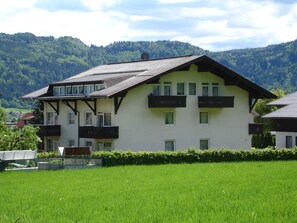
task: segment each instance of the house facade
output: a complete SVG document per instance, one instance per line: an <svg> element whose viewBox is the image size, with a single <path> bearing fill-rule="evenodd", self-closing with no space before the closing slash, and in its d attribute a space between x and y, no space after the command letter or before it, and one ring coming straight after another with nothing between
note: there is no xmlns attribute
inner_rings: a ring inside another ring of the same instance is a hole
<svg viewBox="0 0 297 223"><path fill-rule="evenodd" d="M297 146L297 91L284 97L276 100L272 102L268 103L268 106L275 106L279 108L275 111L263 116L265 118L269 118L272 122L272 132L275 136L275 148L291 148Z"/></svg>
<svg viewBox="0 0 297 223"><path fill-rule="evenodd" d="M47 87L23 96L23 99L35 99L44 102L44 121L45 125L41 127L40 131L45 142L45 151L55 150L59 146L92 146L93 150L114 150L112 149L135 151L171 151L179 149L185 149L192 146L203 149L218 148L251 149L251 135L261 132L261 126L253 123L252 107L258 98L275 98L274 95L206 56L186 56L181 57L137 61L102 65L59 82L52 83Z"/></svg>

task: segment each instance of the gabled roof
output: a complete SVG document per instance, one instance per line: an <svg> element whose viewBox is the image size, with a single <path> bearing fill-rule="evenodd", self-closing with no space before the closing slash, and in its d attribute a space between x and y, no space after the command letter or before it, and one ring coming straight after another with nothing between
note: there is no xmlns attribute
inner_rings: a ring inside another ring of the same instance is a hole
<svg viewBox="0 0 297 223"><path fill-rule="evenodd" d="M290 104L292 105L288 105L275 111L263 116L263 118L272 118L270 119L277 118L297 118L297 104Z"/></svg>
<svg viewBox="0 0 297 223"><path fill-rule="evenodd" d="M281 106L293 104L297 104L297 92L295 92L293 93L276 100L269 103L267 105L277 106Z"/></svg>
<svg viewBox="0 0 297 223"><path fill-rule="evenodd" d="M81 84L94 83L103 81L107 84L107 88L102 90L91 93L88 97L101 98L109 98L124 94L131 89L146 83L156 82L161 77L171 72L185 70L189 69L191 64L197 64L199 72L210 72L224 79L225 81L225 85L235 85L249 92L251 97L256 98L276 98L275 95L257 85L217 62L206 56L182 56L184 57L179 57L160 59L145 60L101 65L71 77L59 82L53 83L49 86L49 89L55 86L71 84ZM45 95L47 89L44 88L21 97L24 99L28 98L49 99L56 97Z"/></svg>

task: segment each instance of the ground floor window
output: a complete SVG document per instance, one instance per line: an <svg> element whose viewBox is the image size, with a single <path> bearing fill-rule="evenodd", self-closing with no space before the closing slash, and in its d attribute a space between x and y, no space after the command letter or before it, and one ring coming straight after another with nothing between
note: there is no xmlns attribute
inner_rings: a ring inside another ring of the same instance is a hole
<svg viewBox="0 0 297 223"><path fill-rule="evenodd" d="M92 147L92 141L86 141L85 144L86 146L91 147Z"/></svg>
<svg viewBox="0 0 297 223"><path fill-rule="evenodd" d="M200 139L200 149L205 150L209 149L209 139Z"/></svg>
<svg viewBox="0 0 297 223"><path fill-rule="evenodd" d="M58 141L55 139L47 139L46 142L46 151L49 152L53 152L57 151L58 147Z"/></svg>
<svg viewBox="0 0 297 223"><path fill-rule="evenodd" d="M68 146L71 147L75 146L75 140L71 139L69 139L68 142Z"/></svg>
<svg viewBox="0 0 297 223"><path fill-rule="evenodd" d="M166 140L165 143L165 151L174 151L175 149L175 144L174 140Z"/></svg>
<svg viewBox="0 0 297 223"><path fill-rule="evenodd" d="M98 150L101 151L111 151L112 149L112 143L110 142L98 142Z"/></svg>
<svg viewBox="0 0 297 223"><path fill-rule="evenodd" d="M293 146L292 141L292 136L286 136L286 148L292 148L292 144Z"/></svg>

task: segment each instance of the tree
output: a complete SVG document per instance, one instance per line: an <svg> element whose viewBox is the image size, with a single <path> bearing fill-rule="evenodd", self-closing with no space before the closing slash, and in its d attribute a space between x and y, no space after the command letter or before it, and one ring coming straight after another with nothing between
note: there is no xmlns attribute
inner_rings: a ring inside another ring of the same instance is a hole
<svg viewBox="0 0 297 223"><path fill-rule="evenodd" d="M0 151L3 150L28 150L26 149L36 150L38 149L37 145L41 140L37 135L38 128L33 127L28 125L23 127L22 129L17 128L19 127L14 127L9 129L5 124L5 119L6 115L3 109L0 106Z"/></svg>
<svg viewBox="0 0 297 223"><path fill-rule="evenodd" d="M268 119L262 118L262 116L272 112L278 109L274 106L268 106L267 104L273 100L274 99L259 99L256 104L254 108L254 111L260 115L254 118L254 123L259 123L263 124L263 133L257 135L253 135L252 138L252 147L259 148L264 148L275 145L275 141L273 136L272 136L270 131L271 131L272 126L271 125L271 121ZM270 91L278 97L276 98L280 98L285 96L285 94L283 90L279 89L275 90Z"/></svg>

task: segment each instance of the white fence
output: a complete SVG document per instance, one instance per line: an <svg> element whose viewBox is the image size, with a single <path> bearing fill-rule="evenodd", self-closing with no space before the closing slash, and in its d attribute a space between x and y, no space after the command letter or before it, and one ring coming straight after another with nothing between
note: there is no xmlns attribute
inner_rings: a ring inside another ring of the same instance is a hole
<svg viewBox="0 0 297 223"><path fill-rule="evenodd" d="M36 159L37 157L37 151L29 150L16 150L12 151L0 151L0 160L6 161L13 160L25 160Z"/></svg>

